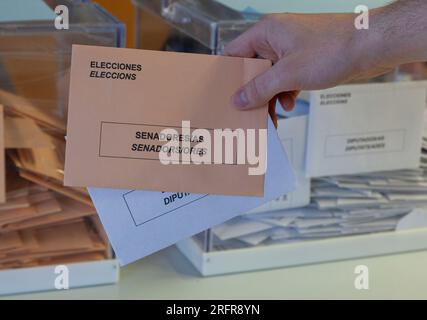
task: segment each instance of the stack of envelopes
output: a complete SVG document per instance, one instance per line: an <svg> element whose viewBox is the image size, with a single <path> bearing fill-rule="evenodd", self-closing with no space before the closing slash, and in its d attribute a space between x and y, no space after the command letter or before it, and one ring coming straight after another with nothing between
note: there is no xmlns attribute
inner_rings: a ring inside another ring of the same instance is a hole
<svg viewBox="0 0 427 320"><path fill-rule="evenodd" d="M344 236L427 227L427 130L425 130L423 140L419 169L387 171L353 175L332 176L312 180L311 201L309 206L301 208L243 215L213 229L214 247L218 250L276 243L319 239ZM427 116L424 123L427 129Z"/></svg>
<svg viewBox="0 0 427 320"><path fill-rule="evenodd" d="M65 145L65 122L53 114L39 109L23 98L0 89L1 118L1 127L4 140L1 144L2 160L4 165L0 171L3 177L0 192L4 201L0 202L0 269L37 266L41 265L105 259L109 254L108 242L96 216L96 212L86 190L82 188L67 188L63 186L63 172ZM7 155L4 159L4 149Z"/></svg>
<svg viewBox="0 0 427 320"><path fill-rule="evenodd" d="M86 220L75 220L75 222L69 222L52 226L42 227L35 229L26 229L18 231L0 234L0 269L9 268L28 267L53 264L61 264L70 262L100 260L105 259L105 254L106 246L93 227Z"/></svg>
<svg viewBox="0 0 427 320"><path fill-rule="evenodd" d="M425 186L410 194L403 192L395 192L393 182L388 186L380 186L381 191L370 191L365 188L371 187L353 184L339 187L335 186L350 177L342 177L329 181L316 181L313 186L312 202L308 207L257 214L250 214L239 217L213 229L217 249L224 248L231 248L283 242L320 239L324 238L400 230L419 227L427 227L427 220L422 217L427 217L427 190ZM414 191L419 182L414 181L406 181L408 185L412 184ZM416 219L421 216L422 221ZM373 189L378 190L376 185ZM427 174L423 174L426 179Z"/></svg>
<svg viewBox="0 0 427 320"><path fill-rule="evenodd" d="M312 184L312 201L309 206L302 208L245 215L234 219L213 229L216 249L232 248L282 242L320 239L324 238L400 230L419 227L427 227L427 171L417 170L395 171L353 176L341 176L314 180Z"/></svg>

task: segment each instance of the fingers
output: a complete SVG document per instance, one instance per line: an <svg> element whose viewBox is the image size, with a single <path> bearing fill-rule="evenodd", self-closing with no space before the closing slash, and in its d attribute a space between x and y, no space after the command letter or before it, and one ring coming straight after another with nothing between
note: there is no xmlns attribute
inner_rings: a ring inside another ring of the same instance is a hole
<svg viewBox="0 0 427 320"><path fill-rule="evenodd" d="M295 106L297 98L300 92L301 91L293 91L289 92L285 92L281 93L278 95L278 99L283 109L288 112L292 111Z"/></svg>
<svg viewBox="0 0 427 320"><path fill-rule="evenodd" d="M271 102L278 99L285 110L290 111L293 109L299 92L295 91L291 84L289 65L284 61L278 61L271 69L251 81L242 88L232 97L232 101L235 106L240 109L250 109L258 107L262 107L269 103L269 111L273 121L276 116L275 109L271 106ZM265 49L265 45L268 26L268 19L264 19L233 41L228 44L224 50L224 55L252 58L261 54L257 51L260 47ZM276 61L271 53L266 55L263 49L263 57Z"/></svg>
<svg viewBox="0 0 427 320"><path fill-rule="evenodd" d="M264 29L264 22L259 22L247 31L228 44L224 49L224 55L249 58L253 58L257 56L256 46L253 44L264 42L263 35L265 34Z"/></svg>
<svg viewBox="0 0 427 320"><path fill-rule="evenodd" d="M224 49L224 55L229 56L239 57L250 58L255 58L257 54L250 41L245 41L240 38L243 36L241 36L228 44Z"/></svg>
<svg viewBox="0 0 427 320"><path fill-rule="evenodd" d="M277 99L275 96L273 99L269 101L269 114L271 118L276 129L277 129L278 125L278 121L276 111L276 103Z"/></svg>
<svg viewBox="0 0 427 320"><path fill-rule="evenodd" d="M235 106L240 109L250 109L264 106L275 96L280 92L293 91L289 76L287 76L285 71L280 61L271 68L248 83L236 93L232 96L232 101Z"/></svg>

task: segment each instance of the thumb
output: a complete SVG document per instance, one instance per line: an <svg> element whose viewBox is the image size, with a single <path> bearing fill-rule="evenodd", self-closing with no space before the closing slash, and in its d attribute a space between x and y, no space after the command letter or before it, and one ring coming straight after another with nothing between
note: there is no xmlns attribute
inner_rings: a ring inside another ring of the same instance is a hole
<svg viewBox="0 0 427 320"><path fill-rule="evenodd" d="M284 76L283 68L280 68L280 62L262 74L253 79L234 94L232 98L232 101L235 106L240 109L249 109L266 106L271 99L281 92L287 91L291 91L288 77Z"/></svg>

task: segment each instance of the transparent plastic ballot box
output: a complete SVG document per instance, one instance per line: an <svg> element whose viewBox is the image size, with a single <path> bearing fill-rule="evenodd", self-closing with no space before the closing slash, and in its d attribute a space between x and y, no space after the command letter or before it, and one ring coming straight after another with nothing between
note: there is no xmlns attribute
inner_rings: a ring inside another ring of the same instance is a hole
<svg viewBox="0 0 427 320"><path fill-rule="evenodd" d="M0 20L0 89L4 90L28 99L38 107L45 109L54 110L59 116L66 117L68 96L69 69L71 61L71 49L73 44L93 45L119 47L123 47L125 43L125 28L123 24L99 5L86 0L36 0L46 6L44 14L37 14L32 21L31 11L17 16L12 13L10 19ZM68 8L69 18L69 29L56 30L54 21L57 16L54 10L59 5L64 5Z"/></svg>
<svg viewBox="0 0 427 320"><path fill-rule="evenodd" d="M297 186L296 190L252 211L248 212L190 238L180 241L177 246L203 276L207 276L257 270L377 256L422 250L427 250L427 135L424 131L422 146L419 150L420 162L418 168L344 175L328 176L309 180L309 191L304 192L302 182L306 185L306 180L299 180L297 171ZM308 116L297 116L288 118L279 118L279 137L284 146L292 165L297 166L299 162L294 162L296 149L304 149L307 155L307 143L294 138L290 145L287 136L282 136L282 128L292 126L292 122ZM306 203L295 203L295 199L307 194ZM424 111L424 127L427 128L427 112ZM362 86L369 91L372 84L368 83ZM407 78L409 73L401 72L402 77ZM419 104L421 110L425 105L425 101ZM408 100L408 105L415 102ZM426 64L423 72L427 71ZM302 133L298 131L293 135ZM394 83L390 83L392 89Z"/></svg>
<svg viewBox="0 0 427 320"><path fill-rule="evenodd" d="M55 150L58 161L56 168L47 168L51 172L63 172L64 149L65 121L68 98L69 76L72 45L76 44L123 47L125 43L125 28L123 24L99 5L85 0L19 0L15 1L5 0L0 3L1 12L0 17L0 104L4 105L5 117L19 118L22 116L30 120L35 120L42 130L50 134L56 140L63 140L59 149L55 143ZM91 214L82 218L103 245L103 258L89 258L80 259L74 257L67 260L56 259L55 266L45 261L26 265L22 267L0 268L0 295L5 295L48 290L56 290L54 280L57 275L56 265L62 261L68 268L71 275L70 288L116 283L119 278L119 265L112 251L107 238L95 212L91 210ZM60 5L66 6L69 14L69 28L60 30L55 28L55 8ZM33 188L44 188L53 180L49 177L40 174L40 184L30 182ZM14 170L21 170L16 162L7 157L6 174ZM82 191L69 193L80 199L84 198L83 202L88 206L91 198ZM63 209L64 193L54 191L54 196ZM47 187L49 191L64 188L63 192L67 193L59 178L54 188ZM7 149L7 155L19 155L19 150ZM12 232L2 229L0 233L7 235ZM87 214L83 212L75 212L76 216ZM72 223L77 220L62 221L62 223ZM50 124L54 124L56 130L51 130ZM67 198L69 204L75 198ZM58 123L61 130L56 131ZM60 121L53 120L48 114ZM32 172L23 170L26 174ZM46 225L39 225L43 229Z"/></svg>
<svg viewBox="0 0 427 320"><path fill-rule="evenodd" d="M302 1L297 0L204 0L132 0L136 8L136 45L140 47L144 40L141 31L145 21L141 12L148 12L162 18L164 22L170 25L173 29L169 42L164 44L166 48L176 51L194 51L216 54L221 52L225 44L235 38L254 24L266 13L283 12L315 13L334 12L353 12L361 2L357 0L306 0ZM386 0L369 0L362 3L372 9L390 2Z"/></svg>
<svg viewBox="0 0 427 320"><path fill-rule="evenodd" d="M394 215L394 221L387 220L388 224L376 221L372 225L375 229L353 229L351 233L345 228L344 234L338 234L330 227L329 233L326 227L317 234L296 237L289 228L285 230L271 228L273 236L267 237L268 229L262 223L278 223L273 218L281 215L280 210L260 212L257 216L258 221L253 221L253 217L245 220L245 215L177 243L178 248L204 276L307 264L380 255L427 249L427 233L425 226L419 227L413 219L424 214L413 208L406 213L400 208L388 209L380 210L378 214ZM133 0L136 10L136 44L141 48L144 43L144 24L147 13L158 17L171 30L163 46L164 50L216 54L221 54L225 45L257 22L265 13L280 12L319 13L332 12L353 12L360 2L356 1L327 0L323 1L273 0L260 1L256 0L207 0L203 1L191 0ZM367 82L388 82L426 79L427 67L424 63L416 66L406 66L390 74ZM302 208L288 208L279 223L289 224L290 219L300 216L299 210L308 215L314 213L318 215L310 218L325 218L325 212L316 212L315 204L316 186L322 187L323 181L312 181L311 202ZM363 3L371 9L389 3L383 0L370 0ZM424 168L419 171L402 173L416 176L416 179L424 179ZM253 233L239 237L239 232L252 229ZM302 100L308 100L310 93L303 91ZM287 201L285 194L276 204ZM361 209L360 214L365 209L372 214L369 207ZM316 224L317 220L308 222ZM421 196L426 197L426 191Z"/></svg>

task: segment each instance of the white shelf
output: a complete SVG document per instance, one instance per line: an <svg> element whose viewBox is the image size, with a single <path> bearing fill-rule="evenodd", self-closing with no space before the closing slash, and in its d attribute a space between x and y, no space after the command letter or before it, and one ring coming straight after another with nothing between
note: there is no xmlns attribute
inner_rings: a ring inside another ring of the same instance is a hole
<svg viewBox="0 0 427 320"><path fill-rule="evenodd" d="M55 287L55 280L58 274L55 274L55 266L45 266L41 267L0 270L0 295L6 295L53 290L58 291ZM74 288L103 285L117 283L119 279L119 265L117 260L104 260L100 261L86 262L79 263L67 264L69 272L69 287Z"/></svg>
<svg viewBox="0 0 427 320"><path fill-rule="evenodd" d="M322 240L296 242L285 244L265 245L241 249L204 252L193 238L179 242L177 246L203 276L208 276L231 273L294 266L317 263L393 254L427 249L427 229L418 229L405 231L380 233L354 236L330 238Z"/></svg>

